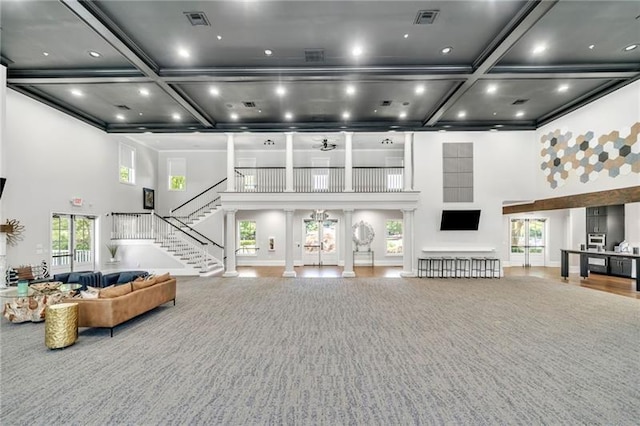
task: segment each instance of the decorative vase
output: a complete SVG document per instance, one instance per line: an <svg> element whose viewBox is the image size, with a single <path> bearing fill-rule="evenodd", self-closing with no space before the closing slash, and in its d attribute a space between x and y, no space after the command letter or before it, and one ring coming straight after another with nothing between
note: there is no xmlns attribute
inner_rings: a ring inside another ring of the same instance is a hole
<svg viewBox="0 0 640 426"><path fill-rule="evenodd" d="M18 283L18 295L27 295L28 293L28 288L29 288L27 280L19 280Z"/></svg>

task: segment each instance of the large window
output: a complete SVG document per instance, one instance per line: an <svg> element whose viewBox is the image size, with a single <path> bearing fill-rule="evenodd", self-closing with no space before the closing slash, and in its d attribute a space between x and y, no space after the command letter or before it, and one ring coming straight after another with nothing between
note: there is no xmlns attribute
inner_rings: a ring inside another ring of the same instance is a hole
<svg viewBox="0 0 640 426"><path fill-rule="evenodd" d="M386 254L392 255L399 254L403 254L403 224L402 220L386 220Z"/></svg>
<svg viewBox="0 0 640 426"><path fill-rule="evenodd" d="M237 255L255 255L257 250L256 241L256 221L242 220L239 223L239 247L237 251Z"/></svg>
<svg viewBox="0 0 640 426"><path fill-rule="evenodd" d="M473 194L474 190L473 183L474 176L473 167L473 143L443 143L443 202L473 202Z"/></svg>
<svg viewBox="0 0 640 426"><path fill-rule="evenodd" d="M135 184L135 156L136 152L134 148L120 143L119 150L119 179L121 183Z"/></svg>
<svg viewBox="0 0 640 426"><path fill-rule="evenodd" d="M186 191L186 158L169 158L167 166L168 170L168 189L171 191Z"/></svg>

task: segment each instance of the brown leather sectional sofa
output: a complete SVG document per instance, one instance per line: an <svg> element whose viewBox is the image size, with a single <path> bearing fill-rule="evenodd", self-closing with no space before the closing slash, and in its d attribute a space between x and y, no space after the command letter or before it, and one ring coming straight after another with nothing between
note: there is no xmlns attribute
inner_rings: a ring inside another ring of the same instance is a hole
<svg viewBox="0 0 640 426"><path fill-rule="evenodd" d="M170 278L165 281L141 288L140 284L132 283L122 284L116 287L121 294L123 289L127 293L113 297L92 299L65 299L66 302L79 303L79 327L97 327L110 328L112 337L114 327L167 302L173 301L175 306L176 290L176 278ZM121 286L130 286L130 289L125 288Z"/></svg>

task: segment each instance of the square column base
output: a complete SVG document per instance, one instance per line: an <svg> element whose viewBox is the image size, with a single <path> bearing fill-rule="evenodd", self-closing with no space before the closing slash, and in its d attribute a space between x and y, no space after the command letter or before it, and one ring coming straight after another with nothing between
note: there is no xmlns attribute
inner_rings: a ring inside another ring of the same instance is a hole
<svg viewBox="0 0 640 426"><path fill-rule="evenodd" d="M356 277L356 275L354 271L343 271L342 273L342 277L345 278L352 278Z"/></svg>
<svg viewBox="0 0 640 426"><path fill-rule="evenodd" d="M295 278L297 275L295 271L284 271L282 276L286 278Z"/></svg>
<svg viewBox="0 0 640 426"><path fill-rule="evenodd" d="M238 275L240 274L236 271L227 271L223 273L222 277L227 278L231 278L240 276Z"/></svg>
<svg viewBox="0 0 640 426"><path fill-rule="evenodd" d="M402 277L416 277L416 274L412 271L402 271L399 275Z"/></svg>

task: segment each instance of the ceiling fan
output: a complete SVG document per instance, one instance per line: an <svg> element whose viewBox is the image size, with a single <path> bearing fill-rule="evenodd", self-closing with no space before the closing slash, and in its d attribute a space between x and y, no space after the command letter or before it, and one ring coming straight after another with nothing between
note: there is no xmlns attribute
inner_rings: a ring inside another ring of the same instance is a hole
<svg viewBox="0 0 640 426"><path fill-rule="evenodd" d="M337 145L334 140L330 139L326 137L318 137L320 138L316 138L312 139L315 140L319 141L319 143L312 145L312 148L318 149L321 151L329 151L334 149L338 146Z"/></svg>

